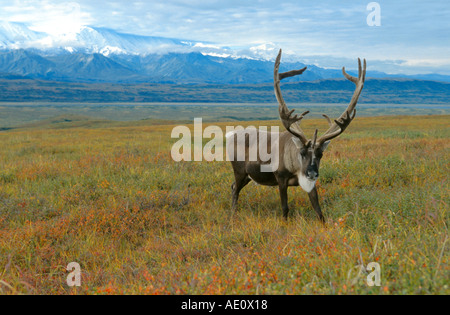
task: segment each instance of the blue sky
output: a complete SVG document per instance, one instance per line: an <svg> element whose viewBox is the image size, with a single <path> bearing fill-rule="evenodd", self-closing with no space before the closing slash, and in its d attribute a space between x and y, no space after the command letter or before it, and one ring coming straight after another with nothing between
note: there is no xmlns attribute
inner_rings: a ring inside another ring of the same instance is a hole
<svg viewBox="0 0 450 315"><path fill-rule="evenodd" d="M353 68L357 57L368 58L370 69L394 73L438 73L450 75L450 2L446 0L436 1L377 0L381 8L381 26L371 27L367 25L368 5L371 0L329 0L315 1L293 0L286 1L250 0L154 0L148 1L118 0L98 1L86 0L72 1L50 0L0 0L0 20L28 23L34 30L60 33L73 31L83 25L109 28L123 32L144 35L168 37L208 42L239 49L268 43L300 56L305 62L335 68L345 65Z"/></svg>

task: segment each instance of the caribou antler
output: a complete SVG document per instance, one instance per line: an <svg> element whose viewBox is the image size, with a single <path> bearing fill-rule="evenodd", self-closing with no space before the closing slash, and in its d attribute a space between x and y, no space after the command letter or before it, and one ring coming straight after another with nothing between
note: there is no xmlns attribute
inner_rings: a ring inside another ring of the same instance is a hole
<svg viewBox="0 0 450 315"><path fill-rule="evenodd" d="M364 85L366 73L366 61L364 58L364 66L362 67L361 61L362 60L358 59L359 67L359 73L358 78L351 76L345 71L345 66L342 70L344 75L348 80L353 82L356 86L354 94L347 108L341 116L332 123L331 120L327 115L322 115L326 118L330 125L329 129L317 140L318 144L321 145L325 142L330 140L338 136L343 133L356 116L356 106Z"/></svg>
<svg viewBox="0 0 450 315"><path fill-rule="evenodd" d="M288 131L296 137L300 139L302 143L306 146L311 142L306 138L298 123L310 112L308 111L304 112L299 117L298 115L292 116L295 110L289 110L283 98L280 86L280 81L285 78L292 77L297 75L301 75L307 68L307 67L299 70L295 70L279 74L279 69L281 61L282 52L281 48L276 60L274 70L274 82L275 94L279 104L279 112L280 118L283 124L287 131Z"/></svg>

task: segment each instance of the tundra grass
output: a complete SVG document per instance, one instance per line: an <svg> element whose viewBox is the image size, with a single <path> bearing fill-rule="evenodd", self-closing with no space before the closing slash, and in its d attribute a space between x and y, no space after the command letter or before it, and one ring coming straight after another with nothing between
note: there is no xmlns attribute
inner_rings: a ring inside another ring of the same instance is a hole
<svg viewBox="0 0 450 315"><path fill-rule="evenodd" d="M318 222L306 194L299 188L289 188L291 215L287 223L282 216L277 188L249 184L241 193L238 213L230 210L233 176L231 166L226 162L173 162L170 156L171 145L177 140L169 137L174 126L156 126L11 130L0 134L0 294L449 294L449 180L450 116L402 117L357 118L344 134L332 142L322 161L318 190L327 225L323 226ZM67 286L67 264L78 262L82 270L81 287ZM381 271L381 285L370 287L367 283L367 264L377 262ZM305 132L311 136L316 125L325 130L326 120L305 120ZM275 121L243 124L280 125Z"/></svg>

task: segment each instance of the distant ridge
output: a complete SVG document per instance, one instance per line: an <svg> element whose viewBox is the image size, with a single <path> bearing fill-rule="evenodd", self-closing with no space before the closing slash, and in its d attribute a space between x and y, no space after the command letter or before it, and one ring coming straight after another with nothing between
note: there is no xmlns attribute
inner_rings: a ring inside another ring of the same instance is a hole
<svg viewBox="0 0 450 315"><path fill-rule="evenodd" d="M47 55L34 50L19 49L15 50L0 51L0 78L19 79L23 77L51 81L95 83L123 83L127 84L146 83L203 84L256 84L273 82L273 62L261 60L226 58L211 56L196 52L186 53L151 54L143 56L135 55L112 55L108 57L98 53L91 54L79 53L65 53L54 55ZM342 79L342 74L341 70L325 69L315 66L308 66L308 70L300 77L288 79L287 82L304 81L314 81L328 79ZM367 76L375 78L434 80L435 77L443 82L450 82L450 77L435 75L401 76L368 71ZM302 63L287 63L282 64L282 70L301 68L306 65Z"/></svg>
<svg viewBox="0 0 450 315"><path fill-rule="evenodd" d="M160 84L152 83L130 84L53 82L20 77L16 79L4 79L0 78L0 102L53 102L86 103L153 102L206 103L271 103L275 102L272 83L253 84ZM450 104L450 83L420 80L402 79L380 79L368 78L359 103L365 104ZM306 82L293 82L283 84L283 92L287 100L291 102L326 103L332 103L343 104L349 101L353 93L354 87L352 83L344 79L331 79Z"/></svg>

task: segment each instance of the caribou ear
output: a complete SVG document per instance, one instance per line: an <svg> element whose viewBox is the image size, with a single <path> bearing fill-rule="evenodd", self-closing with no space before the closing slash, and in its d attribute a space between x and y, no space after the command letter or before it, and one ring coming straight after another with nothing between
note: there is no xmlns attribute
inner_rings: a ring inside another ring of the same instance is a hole
<svg viewBox="0 0 450 315"><path fill-rule="evenodd" d="M304 146L302 142L299 138L296 137L292 137L292 140L298 149L300 149L304 147Z"/></svg>
<svg viewBox="0 0 450 315"><path fill-rule="evenodd" d="M331 141L327 141L323 143L321 147L322 152L324 152L328 147Z"/></svg>

